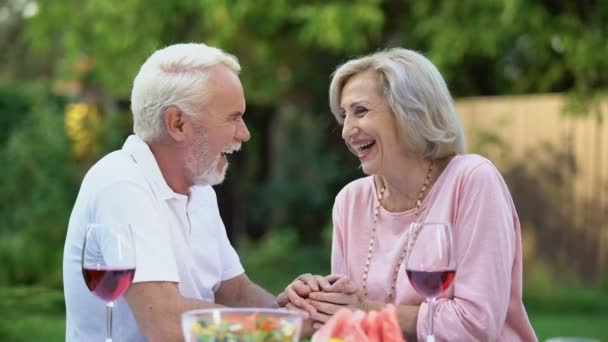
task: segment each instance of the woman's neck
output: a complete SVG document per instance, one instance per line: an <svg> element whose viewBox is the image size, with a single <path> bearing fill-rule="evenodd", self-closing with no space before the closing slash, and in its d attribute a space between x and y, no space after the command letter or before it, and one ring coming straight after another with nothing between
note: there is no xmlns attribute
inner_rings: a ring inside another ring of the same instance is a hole
<svg viewBox="0 0 608 342"><path fill-rule="evenodd" d="M440 160L420 159L405 159L392 165L390 169L375 177L376 187L379 190L384 187L381 204L385 209L391 212L401 212L415 208L418 199L423 200L429 192L432 186L446 166L451 158L438 159ZM426 179L428 178L428 183L424 188Z"/></svg>

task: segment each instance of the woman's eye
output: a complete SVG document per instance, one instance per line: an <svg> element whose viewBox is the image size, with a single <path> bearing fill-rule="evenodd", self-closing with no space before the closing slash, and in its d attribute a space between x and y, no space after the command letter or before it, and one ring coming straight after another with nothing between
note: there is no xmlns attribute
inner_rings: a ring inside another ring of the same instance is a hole
<svg viewBox="0 0 608 342"><path fill-rule="evenodd" d="M364 107L358 106L357 106L354 111L354 114L360 116L368 112L368 109Z"/></svg>

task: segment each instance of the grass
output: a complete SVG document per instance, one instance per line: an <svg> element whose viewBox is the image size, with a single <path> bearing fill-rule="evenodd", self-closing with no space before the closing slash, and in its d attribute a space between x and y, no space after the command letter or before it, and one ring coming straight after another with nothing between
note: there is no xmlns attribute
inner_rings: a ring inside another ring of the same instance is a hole
<svg viewBox="0 0 608 342"><path fill-rule="evenodd" d="M243 241L239 244L239 254L246 270L253 281L274 294L278 294L292 281L299 275L304 273L321 274L326 274L330 273L329 264L329 243L325 243L319 246L298 246L296 232L287 230L279 233L274 232L268 235L261 241L254 243Z"/></svg>
<svg viewBox="0 0 608 342"><path fill-rule="evenodd" d="M566 288L556 287L545 281L531 281L526 288L524 301L531 321L540 341L557 336L572 336L591 337L608 342L608 293L581 287ZM63 295L61 289L49 289L38 287L0 287L0 341L7 342L43 341L50 342L65 340L65 311ZM327 274L329 251L328 242L321 246L298 247L296 237L293 233L272 234L257 244L245 243L240 244L239 252L250 277L265 288L276 294L298 275L307 272L318 274Z"/></svg>
<svg viewBox="0 0 608 342"><path fill-rule="evenodd" d="M525 300L530 319L540 341L543 341L551 337L570 336L593 338L608 342L608 294L596 289L577 287L565 287L549 288L545 287L544 291L538 288L530 288L525 291Z"/></svg>
<svg viewBox="0 0 608 342"><path fill-rule="evenodd" d="M61 290L54 290L37 287L12 287L10 288L0 288L0 341L13 342L46 341L65 341L65 314L63 294Z"/></svg>
<svg viewBox="0 0 608 342"><path fill-rule="evenodd" d="M603 314L585 314L539 313L541 314L530 313L530 319L540 341L543 341L551 337L566 336L572 336L594 338L603 341L608 341L608 311Z"/></svg>
<svg viewBox="0 0 608 342"><path fill-rule="evenodd" d="M35 287L12 287L8 288L0 288L0 341L13 342L39 341L53 342L65 341L65 315L63 297L61 290L54 290ZM566 306L556 311L547 311L546 309L556 309L552 304L545 308L535 307L530 312L530 318L540 341L557 336L574 336L591 337L608 342L608 309L600 307L604 304L603 298L596 301L598 308L588 307L588 313L581 312L581 306L575 308L580 312L569 313ZM580 290L572 292L579 295L585 291ZM571 296L569 301L576 302L576 298ZM538 302L546 303L547 297Z"/></svg>

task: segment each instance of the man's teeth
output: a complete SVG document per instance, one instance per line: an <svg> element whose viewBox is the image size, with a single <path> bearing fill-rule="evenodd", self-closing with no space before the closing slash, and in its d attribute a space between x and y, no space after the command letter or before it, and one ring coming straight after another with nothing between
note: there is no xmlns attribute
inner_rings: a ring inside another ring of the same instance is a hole
<svg viewBox="0 0 608 342"><path fill-rule="evenodd" d="M228 148L224 151L220 153L224 156L240 150L240 146L232 146Z"/></svg>

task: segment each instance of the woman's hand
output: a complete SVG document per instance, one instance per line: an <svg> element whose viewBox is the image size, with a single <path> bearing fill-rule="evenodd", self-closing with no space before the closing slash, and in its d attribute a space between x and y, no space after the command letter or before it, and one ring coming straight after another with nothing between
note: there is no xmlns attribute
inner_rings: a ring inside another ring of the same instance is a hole
<svg viewBox="0 0 608 342"><path fill-rule="evenodd" d="M311 292L327 291L332 288L332 284L336 283L345 276L341 275L329 275L325 277L308 273L299 276L287 286L285 290L277 298L279 306L284 307L291 303L291 309L298 309L303 313L305 318L311 317L309 315L316 313L316 309L305 300Z"/></svg>
<svg viewBox="0 0 608 342"><path fill-rule="evenodd" d="M317 329L320 323L324 323L336 312L342 308L357 309L367 311L368 307L367 302L362 290L353 283L347 277L343 277L338 280L328 289L324 291L314 291L308 294L307 303L315 308L315 312L311 314L311 318L317 322L314 326Z"/></svg>

